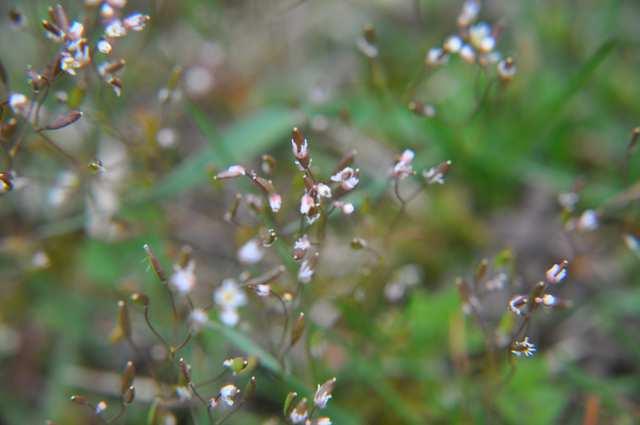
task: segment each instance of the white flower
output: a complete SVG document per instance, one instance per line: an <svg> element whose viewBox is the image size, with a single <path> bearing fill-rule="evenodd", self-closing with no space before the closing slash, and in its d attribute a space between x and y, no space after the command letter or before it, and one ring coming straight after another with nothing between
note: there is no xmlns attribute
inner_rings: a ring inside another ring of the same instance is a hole
<svg viewBox="0 0 640 425"><path fill-rule="evenodd" d="M535 345L529 342L529 337L525 337L524 341L515 341L511 348L511 351L515 356L520 357L524 356L525 357L530 357L534 355L536 351Z"/></svg>
<svg viewBox="0 0 640 425"><path fill-rule="evenodd" d="M305 397L291 412L289 418L293 424L298 424L304 422L308 417L308 412L307 401Z"/></svg>
<svg viewBox="0 0 640 425"><path fill-rule="evenodd" d="M170 284L175 290L184 295L190 293L196 283L195 268L195 260L191 260L183 267L179 265L174 265L174 271L169 281Z"/></svg>
<svg viewBox="0 0 640 425"><path fill-rule="evenodd" d="M518 295L509 300L508 307L510 311L519 316L523 316L524 312L523 308L527 305L528 301L528 297L524 295Z"/></svg>
<svg viewBox="0 0 640 425"><path fill-rule="evenodd" d="M224 279L221 285L214 291L214 302L224 310L234 310L239 307L244 306L247 302L246 294L242 291L234 279Z"/></svg>
<svg viewBox="0 0 640 425"><path fill-rule="evenodd" d="M578 220L577 227L579 230L592 231L597 229L599 225L598 214L593 210L585 210Z"/></svg>
<svg viewBox="0 0 640 425"><path fill-rule="evenodd" d="M127 31L121 20L116 19L107 25L105 29L105 33L106 37L111 38L116 38L125 36L127 33Z"/></svg>
<svg viewBox="0 0 640 425"><path fill-rule="evenodd" d="M301 260L311 246L310 240L306 234L294 241L293 254L293 259L297 261Z"/></svg>
<svg viewBox="0 0 640 425"><path fill-rule="evenodd" d="M67 32L67 36L72 40L78 40L83 37L84 31L84 27L81 23L74 21L71 25Z"/></svg>
<svg viewBox="0 0 640 425"><path fill-rule="evenodd" d="M216 175L216 179L226 179L246 175L246 171L245 168L239 165L232 165L226 170L221 172Z"/></svg>
<svg viewBox="0 0 640 425"><path fill-rule="evenodd" d="M428 170L423 171L423 176L428 184L444 184L444 177L451 163L449 160L437 166L433 167Z"/></svg>
<svg viewBox="0 0 640 425"><path fill-rule="evenodd" d="M348 215L352 214L355 210L354 204L350 203L346 203L341 201L337 201L333 203L334 207L339 209L341 210L343 214Z"/></svg>
<svg viewBox="0 0 640 425"><path fill-rule="evenodd" d="M392 176L399 179L403 179L412 174L413 173L412 162L415 156L414 151L407 149L402 154L394 166L392 170Z"/></svg>
<svg viewBox="0 0 640 425"><path fill-rule="evenodd" d="M448 60L448 55L443 49L438 47L433 47L435 48L430 49L425 60L426 64L433 67L445 64Z"/></svg>
<svg viewBox="0 0 640 425"><path fill-rule="evenodd" d="M237 252L238 260L243 263L248 264L254 264L260 262L264 256L264 252L262 248L259 240L254 238L246 242Z"/></svg>
<svg viewBox="0 0 640 425"><path fill-rule="evenodd" d="M273 192L275 193L270 193L268 197L269 203L271 209L274 213L279 211L281 209L282 203L282 198L280 194Z"/></svg>
<svg viewBox="0 0 640 425"><path fill-rule="evenodd" d="M316 205L315 200L312 196L305 192L301 200L300 209L300 213L305 215L309 213Z"/></svg>
<svg viewBox="0 0 640 425"><path fill-rule="evenodd" d="M517 69L512 59L509 57L505 59L498 62L497 66L497 70L498 74L503 81L508 81L512 79L516 74Z"/></svg>
<svg viewBox="0 0 640 425"><path fill-rule="evenodd" d="M559 299L554 296L550 294L546 294L542 296L544 297L539 297L535 299L536 302L542 304L547 307L552 307L557 305L560 303Z"/></svg>
<svg viewBox="0 0 640 425"><path fill-rule="evenodd" d="M567 275L567 268L568 262L564 261L559 264L555 264L547 270L546 274L546 278L549 283L556 284L564 280Z"/></svg>
<svg viewBox="0 0 640 425"><path fill-rule="evenodd" d="M318 194L318 196L327 198L331 198L332 195L330 187L325 184L319 182L316 186L316 190Z"/></svg>
<svg viewBox="0 0 640 425"><path fill-rule="evenodd" d="M479 0L466 0L463 5L462 9L458 17L458 25L462 27L466 27L476 20L479 14L480 10L480 4Z"/></svg>
<svg viewBox="0 0 640 425"><path fill-rule="evenodd" d="M234 384L230 384L223 386L220 390L218 399L230 407L234 405L234 401L233 397L235 397L240 391Z"/></svg>
<svg viewBox="0 0 640 425"><path fill-rule="evenodd" d="M469 38L472 45L476 48L482 51L486 52L492 50L495 45L495 40L493 40L493 44L490 49L484 51L483 47L487 47L492 41L486 41L487 37L493 39L492 35L491 37L492 30L491 26L485 22L481 22L474 25L469 28Z"/></svg>
<svg viewBox="0 0 640 425"><path fill-rule="evenodd" d="M167 127L159 130L156 135L156 140L159 146L165 148L169 148L175 145L177 140L177 136L176 132L173 128Z"/></svg>
<svg viewBox="0 0 640 425"><path fill-rule="evenodd" d="M13 93L9 98L9 105L13 112L16 114L24 115L28 109L29 101L25 95L21 93Z"/></svg>
<svg viewBox="0 0 640 425"><path fill-rule="evenodd" d="M304 260L301 264L298 274L298 280L302 283L309 283L313 277L314 273L315 273L314 266L310 260Z"/></svg>
<svg viewBox="0 0 640 425"><path fill-rule="evenodd" d="M234 327L239 321L239 315L236 309L227 308L223 308L219 315L220 321L226 325L230 327Z"/></svg>
<svg viewBox="0 0 640 425"><path fill-rule="evenodd" d="M332 422L330 418L328 417L319 417L316 422L316 425L332 425Z"/></svg>
<svg viewBox="0 0 640 425"><path fill-rule="evenodd" d="M148 15L144 15L139 13L134 13L124 19L123 24L126 29L136 31L141 31L144 29L145 25L150 18Z"/></svg>
<svg viewBox="0 0 640 425"><path fill-rule="evenodd" d="M299 160L303 160L308 157L309 152L308 149L308 142L306 138L304 138L303 142L299 145L297 144L293 138L291 140L292 147L292 151L295 157Z"/></svg>
<svg viewBox="0 0 640 425"><path fill-rule="evenodd" d="M111 45L107 40L103 39L102 39L98 41L97 46L98 51L104 54L111 54L112 50L112 46Z"/></svg>
<svg viewBox="0 0 640 425"><path fill-rule="evenodd" d="M355 188L359 182L359 170L355 170L350 167L346 167L331 177L331 181L338 182L345 191L349 191Z"/></svg>
<svg viewBox="0 0 640 425"><path fill-rule="evenodd" d="M334 378L330 379L323 384L317 386L316 392L314 396L314 403L317 407L321 409L325 408L328 402L332 397L332 393L336 380L335 376Z"/></svg>
<svg viewBox="0 0 640 425"><path fill-rule="evenodd" d="M459 52L460 48L462 47L463 43L462 39L458 36L457 35L453 35L453 36L448 37L443 44L444 50L450 53L455 53Z"/></svg>
<svg viewBox="0 0 640 425"><path fill-rule="evenodd" d="M271 289L270 285L266 284L259 284L255 286L255 291L258 296L263 297L267 297L270 295Z"/></svg>
<svg viewBox="0 0 640 425"><path fill-rule="evenodd" d="M176 395L181 402L185 402L191 399L192 395L191 390L184 386L179 386L175 388Z"/></svg>
<svg viewBox="0 0 640 425"><path fill-rule="evenodd" d="M470 45L466 44L460 48L459 53L460 56L465 62L470 64L474 64L476 60L476 53L474 49Z"/></svg>
<svg viewBox="0 0 640 425"><path fill-rule="evenodd" d="M199 308L195 308L197 309L193 309L189 316L189 323L192 330L197 333L205 327L209 321L208 313L204 310Z"/></svg>

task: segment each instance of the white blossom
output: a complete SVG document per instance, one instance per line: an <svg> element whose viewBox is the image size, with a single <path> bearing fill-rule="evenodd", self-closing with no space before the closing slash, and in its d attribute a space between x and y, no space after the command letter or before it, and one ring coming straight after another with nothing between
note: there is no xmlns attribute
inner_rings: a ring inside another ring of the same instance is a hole
<svg viewBox="0 0 640 425"><path fill-rule="evenodd" d="M190 293L196 283L195 268L195 260L191 260L184 266L178 265L174 265L174 271L170 278L169 283L176 291L183 295Z"/></svg>
<svg viewBox="0 0 640 425"><path fill-rule="evenodd" d="M259 240L254 238L246 242L237 252L238 260L243 263L248 264L253 264L257 263L261 261L264 255L264 251Z"/></svg>

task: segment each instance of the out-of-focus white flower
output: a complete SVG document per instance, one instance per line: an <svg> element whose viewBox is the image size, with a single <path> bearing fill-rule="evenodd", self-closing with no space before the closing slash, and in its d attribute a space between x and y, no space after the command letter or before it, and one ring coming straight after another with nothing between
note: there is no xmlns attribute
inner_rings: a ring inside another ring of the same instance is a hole
<svg viewBox="0 0 640 425"><path fill-rule="evenodd" d="M332 193L330 187L325 184L321 183L316 184L316 189L319 197L330 198L332 197Z"/></svg>
<svg viewBox="0 0 640 425"><path fill-rule="evenodd" d="M309 283L312 279L314 275L315 271L315 267L317 259L317 255L307 259L303 260L300 266L298 273L298 280L302 283Z"/></svg>
<svg viewBox="0 0 640 425"><path fill-rule="evenodd" d="M579 200L579 195L574 192L568 192L564 193L560 193L558 196L558 201L559 205L568 211L574 211L575 207Z"/></svg>
<svg viewBox="0 0 640 425"><path fill-rule="evenodd" d="M246 175L246 170L243 166L239 165L233 165L229 167L228 168L228 169L220 172L216 175L216 179L226 179L233 178Z"/></svg>
<svg viewBox="0 0 640 425"><path fill-rule="evenodd" d="M9 98L9 105L13 112L20 115L25 115L28 109L30 103L28 99L24 94L20 93L12 93Z"/></svg>
<svg viewBox="0 0 640 425"><path fill-rule="evenodd" d="M200 308L195 308L197 309L193 309L189 316L189 323L191 328L193 332L198 332L204 328L209 322L209 317L206 311Z"/></svg>
<svg viewBox="0 0 640 425"><path fill-rule="evenodd" d="M282 196L277 193L274 192L269 194L268 198L270 207L273 212L277 212L281 209L282 203Z"/></svg>
<svg viewBox="0 0 640 425"><path fill-rule="evenodd" d="M449 56L441 47L435 47L430 49L426 56L425 63L430 66L433 67L439 66L447 63Z"/></svg>
<svg viewBox="0 0 640 425"><path fill-rule="evenodd" d="M214 84L214 78L209 68L199 65L188 68L185 74L184 83L187 92L193 96L204 96L211 90Z"/></svg>
<svg viewBox="0 0 640 425"><path fill-rule="evenodd" d="M178 265L174 265L174 271L169 280L169 284L179 293L183 295L190 293L196 284L195 267L195 260L190 260L185 266Z"/></svg>
<svg viewBox="0 0 640 425"><path fill-rule="evenodd" d="M125 36L127 34L127 30L120 19L115 19L108 24L105 28L105 36L108 38L117 38Z"/></svg>
<svg viewBox="0 0 640 425"><path fill-rule="evenodd" d="M444 178L449 169L451 165L451 161L447 161L438 165L427 170L423 171L423 176L428 184L444 184Z"/></svg>
<svg viewBox="0 0 640 425"><path fill-rule="evenodd" d="M467 27L476 20L479 14L481 6L479 0L466 0L463 4L463 6L457 20L459 26L463 27Z"/></svg>
<svg viewBox="0 0 640 425"><path fill-rule="evenodd" d="M331 181L339 183L342 188L346 191L352 190L356 187L359 182L359 169L354 170L354 169L350 167L346 167L331 177Z"/></svg>
<svg viewBox="0 0 640 425"><path fill-rule="evenodd" d="M453 36L448 37L445 41L443 45L445 51L449 53L458 53L463 44L463 43L462 39L458 36L457 35L453 35Z"/></svg>
<svg viewBox="0 0 640 425"><path fill-rule="evenodd" d="M99 415L107 409L108 405L106 402L105 400L101 401L96 404L95 411L96 415Z"/></svg>
<svg viewBox="0 0 640 425"><path fill-rule="evenodd" d="M536 302L542 304L547 307L552 307L558 305L560 302L560 300L554 296L550 294L545 294L541 297L539 297L535 299Z"/></svg>
<svg viewBox="0 0 640 425"><path fill-rule="evenodd" d="M32 258L31 263L34 268L39 269L44 269L49 267L51 263L51 261L48 255L44 251L40 250L35 253Z"/></svg>
<svg viewBox="0 0 640 425"><path fill-rule="evenodd" d="M477 49L481 51L486 52L491 51L495 45L495 40L492 36L492 28L488 23L484 22L480 22L469 27L469 39L472 45ZM491 47L488 50L487 47Z"/></svg>
<svg viewBox="0 0 640 425"><path fill-rule="evenodd" d="M240 288L234 279L224 279L221 285L215 290L214 297L215 303L224 309L236 309L239 307L244 306L247 302L246 294Z"/></svg>
<svg viewBox="0 0 640 425"><path fill-rule="evenodd" d="M508 307L511 312L521 317L524 313L524 309L528 302L528 297L524 295L517 295L511 299L508 304Z"/></svg>
<svg viewBox="0 0 640 425"><path fill-rule="evenodd" d="M511 348L511 352L518 357L530 357L534 355L536 351L536 348L534 344L529 342L529 337L525 337L523 341L515 341Z"/></svg>
<svg viewBox="0 0 640 425"><path fill-rule="evenodd" d="M416 154L411 150L408 149L403 152L398 160L395 164L392 170L392 176L399 179L403 179L407 177L413 173L412 162Z"/></svg>
<svg viewBox="0 0 640 425"><path fill-rule="evenodd" d="M308 214L311 210L311 209L315 207L315 200L312 196L307 193L304 193L301 199L300 210L301 215L302 214Z"/></svg>
<svg viewBox="0 0 640 425"><path fill-rule="evenodd" d="M165 148L169 148L175 146L177 140L177 136L176 132L173 128L167 127L159 130L156 135L156 140L159 146Z"/></svg>
<svg viewBox="0 0 640 425"><path fill-rule="evenodd" d="M239 312L235 309L223 308L220 313L219 317L221 322L228 326L233 327L239 322Z"/></svg>
<svg viewBox="0 0 640 425"><path fill-rule="evenodd" d="M567 274L567 268L568 264L567 261L563 261L563 262L559 264L555 264L550 268L546 272L546 278L549 283L556 284L560 282L566 278Z"/></svg>
<svg viewBox="0 0 640 425"><path fill-rule="evenodd" d="M135 13L128 16L123 20L123 25L127 30L138 31L142 31L150 18L150 16L139 13Z"/></svg>
<svg viewBox="0 0 640 425"><path fill-rule="evenodd" d="M190 401L192 397L192 393L190 389L184 386L177 386L175 389L176 394L177 398L182 402Z"/></svg>
<svg viewBox="0 0 640 425"><path fill-rule="evenodd" d="M578 230L587 231L592 231L597 229L599 225L599 221L597 213L593 210L585 210L580 217L577 222L576 226Z"/></svg>
<svg viewBox="0 0 640 425"><path fill-rule="evenodd" d="M293 408L289 415L289 418L293 424L299 424L304 422L308 417L308 410L307 401L305 397L304 399Z"/></svg>
<svg viewBox="0 0 640 425"><path fill-rule="evenodd" d="M316 425L332 425L332 422L330 418L328 417L319 417L316 421Z"/></svg>
<svg viewBox="0 0 640 425"><path fill-rule="evenodd" d="M514 62L511 57L505 59L498 62L497 67L497 71L500 78L504 81L510 81L516 74L517 69Z"/></svg>
<svg viewBox="0 0 640 425"><path fill-rule="evenodd" d="M378 56L379 52L378 48L375 44L371 43L363 37L359 37L356 42L357 47L366 57L370 58L374 58Z"/></svg>
<svg viewBox="0 0 640 425"><path fill-rule="evenodd" d="M253 264L257 263L261 261L264 255L264 251L259 240L254 238L246 242L238 251L237 255L240 262L247 264Z"/></svg>
<svg viewBox="0 0 640 425"><path fill-rule="evenodd" d="M355 207L352 203L348 203L341 201L335 201L333 204L335 208L338 208L342 213L346 215L350 215L355 211Z"/></svg>
<svg viewBox="0 0 640 425"><path fill-rule="evenodd" d="M636 253L640 252L640 242L639 242L637 237L633 235L629 234L625 234L623 237L625 243L628 248L632 251Z"/></svg>
<svg viewBox="0 0 640 425"><path fill-rule="evenodd" d="M84 31L84 25L76 21L74 21L71 25L69 29L67 31L67 35L69 39L74 40L78 40L83 37Z"/></svg>
<svg viewBox="0 0 640 425"><path fill-rule="evenodd" d="M330 379L323 384L317 386L316 392L314 396L314 403L317 407L321 409L325 408L328 402L332 397L332 392L336 381L336 377Z"/></svg>
<svg viewBox="0 0 640 425"><path fill-rule="evenodd" d="M230 407L234 405L234 398L240 391L234 384L229 384L222 387L219 392L219 400L225 404Z"/></svg>
<svg viewBox="0 0 640 425"><path fill-rule="evenodd" d="M67 201L73 192L79 185L79 178L74 172L66 170L59 174L54 185L49 192L48 197L49 204L55 207L60 207Z"/></svg>
<svg viewBox="0 0 640 425"><path fill-rule="evenodd" d="M255 292L258 296L263 297L267 297L271 294L271 289L270 285L266 284L259 284L255 286Z"/></svg>
<svg viewBox="0 0 640 425"><path fill-rule="evenodd" d="M468 45L469 44L465 44L459 49L459 54L463 61L470 64L474 64L476 61L476 53L472 46Z"/></svg>
<svg viewBox="0 0 640 425"><path fill-rule="evenodd" d="M107 40L103 39L102 39L98 41L97 46L98 51L102 53L107 55L111 54L112 50L112 46Z"/></svg>
<svg viewBox="0 0 640 425"><path fill-rule="evenodd" d="M293 253L293 259L297 261L301 260L305 255L308 250L311 246L310 240L306 234L299 238L294 242Z"/></svg>

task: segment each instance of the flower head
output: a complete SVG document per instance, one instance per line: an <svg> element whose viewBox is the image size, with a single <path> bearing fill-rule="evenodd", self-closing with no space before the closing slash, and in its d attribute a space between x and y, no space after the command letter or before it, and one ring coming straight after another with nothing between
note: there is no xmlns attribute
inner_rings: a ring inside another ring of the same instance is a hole
<svg viewBox="0 0 640 425"><path fill-rule="evenodd" d="M535 345L529 342L529 337L525 337L523 341L516 341L512 344L511 349L512 354L518 357L530 357L534 355L536 351Z"/></svg>
<svg viewBox="0 0 640 425"><path fill-rule="evenodd" d="M195 268L195 260L191 260L184 266L178 265L174 265L174 271L169 280L169 284L182 295L188 294L192 290L196 283Z"/></svg>
<svg viewBox="0 0 640 425"><path fill-rule="evenodd" d="M246 295L240 288L234 279L224 279L221 284L216 290L214 294L214 302L222 308L225 309L236 309L239 307L246 305L247 301Z"/></svg>
<svg viewBox="0 0 640 425"><path fill-rule="evenodd" d="M352 190L356 187L359 182L359 170L350 167L346 167L331 177L331 181L339 183L342 188L346 191Z"/></svg>
<svg viewBox="0 0 640 425"><path fill-rule="evenodd" d="M230 407L234 405L234 398L240 391L235 385L231 384L227 384L221 388L219 392L218 399L225 404Z"/></svg>
<svg viewBox="0 0 640 425"><path fill-rule="evenodd" d="M555 264L547 270L546 275L546 279L549 283L556 284L560 282L566 278L567 274L567 269L568 263L566 260L558 264Z"/></svg>
<svg viewBox="0 0 640 425"><path fill-rule="evenodd" d="M314 396L314 403L319 409L325 408L328 402L332 397L332 392L336 381L336 377L330 379L323 384L318 386L316 392Z"/></svg>
<svg viewBox="0 0 640 425"><path fill-rule="evenodd" d="M290 411L289 418L293 424L299 424L304 422L308 417L308 409L307 400L308 399L304 398Z"/></svg>
<svg viewBox="0 0 640 425"><path fill-rule="evenodd" d="M524 310L523 310L526 306L528 302L528 297L524 295L518 295L509 300L508 307L510 311L519 316L521 316L524 314Z"/></svg>
<svg viewBox="0 0 640 425"><path fill-rule="evenodd" d="M408 149L402 153L397 161L394 166L391 173L393 177L399 179L403 179L407 177L413 173L412 162L415 156L415 154L412 150Z"/></svg>

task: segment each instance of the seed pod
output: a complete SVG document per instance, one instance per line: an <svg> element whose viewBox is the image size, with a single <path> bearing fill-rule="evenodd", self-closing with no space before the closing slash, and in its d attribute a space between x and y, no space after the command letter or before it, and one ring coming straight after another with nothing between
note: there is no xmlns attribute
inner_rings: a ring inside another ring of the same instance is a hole
<svg viewBox="0 0 640 425"><path fill-rule="evenodd" d="M69 21L65 11L63 7L59 4L54 7L49 7L48 11L50 19L57 25L57 27L64 31L66 31L69 27Z"/></svg>
<svg viewBox="0 0 640 425"><path fill-rule="evenodd" d="M145 244L143 247L146 253L151 266L159 280L163 283L167 281L166 275L159 261L148 244Z"/></svg>
<svg viewBox="0 0 640 425"><path fill-rule="evenodd" d="M482 259L478 265L475 272L474 277L476 284L480 282L486 275L488 268L488 260L486 259Z"/></svg>
<svg viewBox="0 0 640 425"><path fill-rule="evenodd" d="M128 309L125 301L121 300L118 303L118 317L116 326L112 332L110 338L112 342L117 342L123 339L127 339L131 337L131 327L129 318Z"/></svg>
<svg viewBox="0 0 640 425"><path fill-rule="evenodd" d="M71 401L77 404L82 405L87 405L88 403L87 398L81 395L72 395L70 398Z"/></svg>
<svg viewBox="0 0 640 425"><path fill-rule="evenodd" d="M132 361L128 361L126 366L121 377L121 395L125 396L124 395L132 384L135 377L135 367Z"/></svg>
<svg viewBox="0 0 640 425"><path fill-rule="evenodd" d="M61 39L63 35L63 31L58 27L54 24L47 20L42 20L41 24L42 24L43 28L49 33L50 37L54 39L55 40L59 40Z"/></svg>
<svg viewBox="0 0 640 425"><path fill-rule="evenodd" d="M1 125L0 126L0 138L8 139L13 136L17 127L17 121L15 117L11 117L7 122Z"/></svg>
<svg viewBox="0 0 640 425"><path fill-rule="evenodd" d="M76 122L82 117L83 113L79 111L74 110L62 115L58 117L50 124L44 127L45 130L57 130L68 126Z"/></svg>
<svg viewBox="0 0 640 425"><path fill-rule="evenodd" d="M130 296L130 300L134 303L138 305L143 307L147 307L149 304L149 298L145 294L139 293L134 293Z"/></svg>
<svg viewBox="0 0 640 425"><path fill-rule="evenodd" d="M298 394L297 392L289 392L286 397L283 406L283 413L286 418L289 414L292 406L292 402L297 398Z"/></svg>
<svg viewBox="0 0 640 425"><path fill-rule="evenodd" d="M256 387L257 385L255 376L252 376L249 381L245 387L243 394L243 400L247 400L251 398L255 393Z"/></svg>
<svg viewBox="0 0 640 425"><path fill-rule="evenodd" d="M290 347L292 347L299 341L303 334L305 329L305 315L301 312L295 322L293 326L291 334Z"/></svg>
<svg viewBox="0 0 640 425"><path fill-rule="evenodd" d="M129 386L124 393L122 397L122 400L124 404L130 404L134 401L135 397L135 387L131 386Z"/></svg>
<svg viewBox="0 0 640 425"><path fill-rule="evenodd" d="M191 383L191 376L190 367L183 358L179 358L179 365L181 373L183 378L187 383Z"/></svg>
<svg viewBox="0 0 640 425"><path fill-rule="evenodd" d="M8 86L8 74L2 62L0 60L0 81L4 86Z"/></svg>

